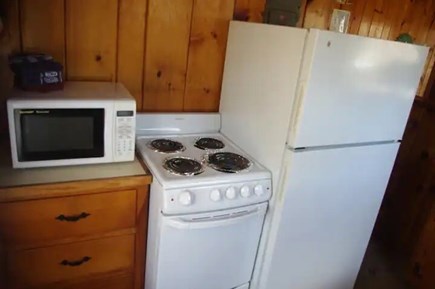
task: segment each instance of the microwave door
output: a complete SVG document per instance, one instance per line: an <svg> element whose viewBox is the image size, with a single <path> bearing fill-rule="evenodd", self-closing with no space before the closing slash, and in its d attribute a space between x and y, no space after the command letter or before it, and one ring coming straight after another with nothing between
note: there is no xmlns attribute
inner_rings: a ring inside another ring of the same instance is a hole
<svg viewBox="0 0 435 289"><path fill-rule="evenodd" d="M29 161L38 161L68 159L104 157L104 109L98 108L93 109L18 109L14 110L16 125L17 147L18 160L22 162Z"/></svg>

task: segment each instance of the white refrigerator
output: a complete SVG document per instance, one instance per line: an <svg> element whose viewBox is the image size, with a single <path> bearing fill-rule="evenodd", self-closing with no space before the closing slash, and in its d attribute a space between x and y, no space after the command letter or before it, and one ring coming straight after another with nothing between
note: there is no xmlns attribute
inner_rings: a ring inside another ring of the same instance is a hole
<svg viewBox="0 0 435 289"><path fill-rule="evenodd" d="M428 53L427 47L311 29L310 30L233 21L230 25L221 96L222 132L258 161L270 169L273 175L273 195L265 224L250 289L349 289L353 288L384 194Z"/></svg>

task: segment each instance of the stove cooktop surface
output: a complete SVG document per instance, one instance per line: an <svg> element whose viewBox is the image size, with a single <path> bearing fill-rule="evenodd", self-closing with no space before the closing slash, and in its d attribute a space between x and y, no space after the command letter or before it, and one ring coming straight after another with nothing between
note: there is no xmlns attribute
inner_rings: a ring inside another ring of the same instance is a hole
<svg viewBox="0 0 435 289"><path fill-rule="evenodd" d="M204 165L200 162L192 158L176 156L169 158L164 161L163 166L167 171L173 174L181 176L192 176L200 174L204 171Z"/></svg>
<svg viewBox="0 0 435 289"><path fill-rule="evenodd" d="M251 161L245 157L239 154L231 152L214 152L206 155L205 159L205 163L210 167L218 171L226 173L237 173L245 170L249 170L252 165Z"/></svg>
<svg viewBox="0 0 435 289"><path fill-rule="evenodd" d="M270 173L264 168L249 157L239 148L223 135L218 133L203 135L176 135L154 136L138 136L136 142L137 148L153 174L162 185L166 187L193 186L204 184L214 184L228 182L270 178Z"/></svg>
<svg viewBox="0 0 435 289"><path fill-rule="evenodd" d="M163 138L159 138L153 140L148 143L148 147L152 150L156 152L162 153L166 153L168 154L182 152L186 149L185 148L183 144L177 141L172 140Z"/></svg>
<svg viewBox="0 0 435 289"><path fill-rule="evenodd" d="M195 142L194 146L200 149L205 150L219 150L225 148L225 146L224 142L216 138L206 137L201 137Z"/></svg>

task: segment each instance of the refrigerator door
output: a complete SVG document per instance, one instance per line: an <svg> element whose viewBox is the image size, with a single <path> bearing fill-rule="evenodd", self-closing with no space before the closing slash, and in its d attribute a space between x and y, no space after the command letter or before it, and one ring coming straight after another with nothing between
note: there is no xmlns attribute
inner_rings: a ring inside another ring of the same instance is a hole
<svg viewBox="0 0 435 289"><path fill-rule="evenodd" d="M288 143L294 148L372 142L390 140L398 140L402 138L405 126L416 92L428 52L427 47L318 30L310 30L306 46L295 107L290 127Z"/></svg>
<svg viewBox="0 0 435 289"><path fill-rule="evenodd" d="M286 289L290 288L307 289L352 289L360 267L381 203L395 159L399 143L389 143L380 145L351 147L300 152L287 152L286 180L281 191L277 191L277 202L270 213L274 215L265 255L264 273L261 288Z"/></svg>
<svg viewBox="0 0 435 289"><path fill-rule="evenodd" d="M286 147L287 135L298 82L299 70L302 61L305 41L309 30L289 27L235 21L231 21L229 30L221 95L220 112L222 117L221 132L228 137L259 162L273 172L275 186L279 172Z"/></svg>

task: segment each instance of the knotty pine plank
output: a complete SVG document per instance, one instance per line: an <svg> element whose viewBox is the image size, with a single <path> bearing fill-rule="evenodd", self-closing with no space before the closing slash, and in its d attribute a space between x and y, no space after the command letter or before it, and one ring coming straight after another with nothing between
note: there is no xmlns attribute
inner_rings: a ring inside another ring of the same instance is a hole
<svg viewBox="0 0 435 289"><path fill-rule="evenodd" d="M435 1L433 0L427 0L426 13L430 13L431 11L431 15L429 19L428 19L430 23L428 26L428 33L426 34L426 38L424 42L425 43L430 46L435 46Z"/></svg>
<svg viewBox="0 0 435 289"><path fill-rule="evenodd" d="M349 30L348 30L350 34L358 34L363 18L364 12L366 6L368 1L362 0L354 0L351 5L351 11L350 9L351 14L351 18Z"/></svg>
<svg viewBox="0 0 435 289"><path fill-rule="evenodd" d="M300 4L299 17L298 21L296 25L296 27L304 27L304 24L305 16L307 8L308 0L301 0Z"/></svg>
<svg viewBox="0 0 435 289"><path fill-rule="evenodd" d="M227 38L229 23L233 16L234 8L234 0L195 0L192 17L192 24L189 48L186 87L185 91L184 106L184 111L218 111L219 107L220 93Z"/></svg>
<svg viewBox="0 0 435 289"><path fill-rule="evenodd" d="M418 1L413 1L411 6L405 19L404 26L403 24L401 33L408 33L412 36L414 43L421 43L421 39L417 39L418 30L420 29L424 30L423 29L425 28L421 26L423 24L424 18L424 4L425 3L421 2L426 0L422 0Z"/></svg>
<svg viewBox="0 0 435 289"><path fill-rule="evenodd" d="M8 56L12 53L16 53L21 51L21 41L19 25L19 5L18 1L10 1L6 2L0 2L0 8L7 12L7 18L3 19L4 23L4 29L0 35L0 116L0 134L7 131L6 104L5 100L7 97L13 85L13 75L9 68L9 63Z"/></svg>
<svg viewBox="0 0 435 289"><path fill-rule="evenodd" d="M142 88L143 84L144 56L144 46L145 28L147 1L141 0L123 0L119 2L119 7L118 38L117 77L117 81L123 83L128 90L135 97L138 112L142 109L142 105L143 93Z"/></svg>
<svg viewBox="0 0 435 289"><path fill-rule="evenodd" d="M416 44L425 44L429 30L434 19L434 10L426 11L427 6L427 2L431 2L433 1L421 0L417 0L412 3L405 19L405 25L402 26L402 33L405 32L410 34ZM425 91L432 67L433 67L433 60L432 56L433 50L431 50L427 59L425 67L425 71L421 77L419 87L417 93L418 96L423 96Z"/></svg>
<svg viewBox="0 0 435 289"><path fill-rule="evenodd" d="M367 0L367 3L364 10L361 23L358 32L358 34L364 36L368 36L372 22L375 11L376 5L377 0Z"/></svg>
<svg viewBox="0 0 435 289"><path fill-rule="evenodd" d="M429 72L427 76L425 74L425 88L423 96L424 97L429 100L433 103L435 102L435 95L434 91L435 85L435 47L431 47L431 57L430 66L428 70L427 71Z"/></svg>
<svg viewBox="0 0 435 289"><path fill-rule="evenodd" d="M391 28L389 38L391 40L395 40L400 34L402 30L403 32L403 27L406 23L406 18L409 8L411 5L413 0L403 0L401 1L401 5L398 5L400 8L398 12L394 17L394 21Z"/></svg>
<svg viewBox="0 0 435 289"><path fill-rule="evenodd" d="M70 80L84 80L115 81L116 61L118 0L66 0L66 46L67 78Z"/></svg>
<svg viewBox="0 0 435 289"><path fill-rule="evenodd" d="M427 1L431 3L426 7L426 11L432 11L432 15L430 21L430 25L427 32L426 37L424 41L425 44L431 47L429 54L428 60L425 68L425 72L422 78L418 93L419 96L429 96L429 93L427 91L428 87L430 90L429 83L431 78L431 74L435 66L435 4L431 1Z"/></svg>
<svg viewBox="0 0 435 289"><path fill-rule="evenodd" d="M183 111L184 92L186 80L186 72L190 30L192 17L193 0L149 0L146 40L146 50L145 65L144 86L143 111Z"/></svg>
<svg viewBox="0 0 435 289"><path fill-rule="evenodd" d="M385 39L389 39L390 35L390 32L393 25L394 20L400 12L402 8L401 5L397 5L397 0L384 0L386 1L384 9L385 16L384 21L384 25L382 33L380 38Z"/></svg>
<svg viewBox="0 0 435 289"><path fill-rule="evenodd" d="M426 93L432 72L435 66L435 48L433 45L430 49L426 64L424 70L424 72L421 78L419 87L417 92L417 96L423 97Z"/></svg>
<svg viewBox="0 0 435 289"><path fill-rule="evenodd" d="M370 37L377 38L381 38L385 23L384 17L385 17L384 9L385 7L385 2L388 0L377 0L376 3L373 14L373 16L369 30L368 35Z"/></svg>
<svg viewBox="0 0 435 289"><path fill-rule="evenodd" d="M52 55L55 59L65 65L65 33L64 0L21 0L21 18L22 44L24 52L29 52L46 53Z"/></svg>
<svg viewBox="0 0 435 289"><path fill-rule="evenodd" d="M20 6L18 0L8 1L1 4L1 7L6 10L7 17L5 23L5 29L3 37L1 44L3 49L11 53L16 53L21 51L21 37L20 20L19 22L20 14Z"/></svg>
<svg viewBox="0 0 435 289"><path fill-rule="evenodd" d="M249 16L248 21L262 23L264 18L264 12L266 1L267 0L250 0L249 3L248 9L249 13Z"/></svg>
<svg viewBox="0 0 435 289"><path fill-rule="evenodd" d="M308 1L304 19L303 27L308 28L321 28L322 25L318 25L318 23L322 21L324 17L325 14L323 10L323 1L319 0Z"/></svg>
<svg viewBox="0 0 435 289"><path fill-rule="evenodd" d="M233 18L234 20L243 21L249 22L250 15L249 14L249 6L251 1L249 0L235 0L234 9L234 13Z"/></svg>
<svg viewBox="0 0 435 289"><path fill-rule="evenodd" d="M432 6L433 11L434 9L434 14L432 17L431 21L431 25L430 26L424 42L425 43L430 46L435 46L435 2Z"/></svg>
<svg viewBox="0 0 435 289"><path fill-rule="evenodd" d="M328 6L326 8L328 12L328 17L325 18L326 22L326 30L329 30L330 26L330 24L332 16L334 9L343 9L344 5L343 4L339 4L336 0L332 0L328 2Z"/></svg>
<svg viewBox="0 0 435 289"><path fill-rule="evenodd" d="M263 14L266 2L265 0L236 0L234 10L234 19L243 21L254 22L260 23L263 22Z"/></svg>
<svg viewBox="0 0 435 289"><path fill-rule="evenodd" d="M413 38L415 43L420 44L424 44L427 38L427 35L431 26L431 24L434 19L434 13L435 15L434 7L427 6L427 4L433 2L426 0L419 0L415 2L414 10L412 14L412 18L410 20L409 32ZM427 10L428 7L431 10Z"/></svg>
<svg viewBox="0 0 435 289"><path fill-rule="evenodd" d="M336 4L335 0L314 0L312 1L308 1L306 11L303 27L307 28L311 28L328 29L331 15L332 11L331 6Z"/></svg>

